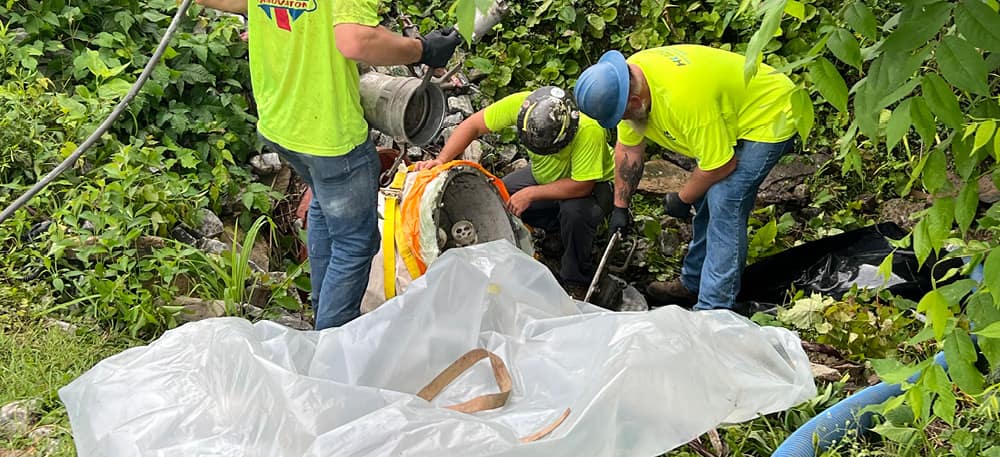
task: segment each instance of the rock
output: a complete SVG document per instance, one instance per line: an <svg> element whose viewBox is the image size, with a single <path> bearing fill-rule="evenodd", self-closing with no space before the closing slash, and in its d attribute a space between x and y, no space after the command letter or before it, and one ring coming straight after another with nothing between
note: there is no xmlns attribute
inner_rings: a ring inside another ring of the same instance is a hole
<svg viewBox="0 0 1000 457"><path fill-rule="evenodd" d="M66 333L75 334L78 328L75 324L70 323L50 318L46 318L44 322L45 322L45 327L50 328L58 328Z"/></svg>
<svg viewBox="0 0 1000 457"><path fill-rule="evenodd" d="M469 145L464 151L461 157L464 160L480 163L483 155L483 147L481 142L477 140L473 140Z"/></svg>
<svg viewBox="0 0 1000 457"><path fill-rule="evenodd" d="M287 195L291 189L291 192L295 192L295 189L291 188L292 183L293 171L290 167L283 167L276 173L272 175L270 180L262 181L274 190Z"/></svg>
<svg viewBox="0 0 1000 457"><path fill-rule="evenodd" d="M1000 192L994 182L988 174L980 178L978 182L980 202L987 204L993 204L1000 200Z"/></svg>
<svg viewBox="0 0 1000 457"><path fill-rule="evenodd" d="M261 175L271 175L278 172L284 168L279 155L276 153L272 152L258 155L255 156L250 159L250 164L257 173Z"/></svg>
<svg viewBox="0 0 1000 457"><path fill-rule="evenodd" d="M661 196L671 192L679 191L688 178L690 173L678 166L668 161L659 159L655 159L645 163L642 177L638 185L638 191Z"/></svg>
<svg viewBox="0 0 1000 457"><path fill-rule="evenodd" d="M509 163L513 161L517 155L518 151L517 147L513 145L503 145L495 149L496 153L499 158L498 164L504 164Z"/></svg>
<svg viewBox="0 0 1000 457"><path fill-rule="evenodd" d="M472 115L475 112L472 105L470 97L466 95L460 95L462 96L450 97L448 100L448 107L450 112L456 112L461 113L464 118Z"/></svg>
<svg viewBox="0 0 1000 457"><path fill-rule="evenodd" d="M254 244L250 247L251 251L249 258L249 264L252 269L259 273L264 273L269 269L270 249L270 245L267 230L265 229L258 232L257 237L253 240ZM223 235L219 238L228 246L232 246L234 239L233 234L236 228L235 225L230 224L225 229ZM239 249L245 249L244 244L246 233L244 230L240 230L239 236L237 237Z"/></svg>
<svg viewBox="0 0 1000 457"><path fill-rule="evenodd" d="M221 300L205 300L197 297L179 296L174 299L172 304L175 306L182 306L183 310L178 314L177 319L182 322L192 322L215 317L221 317L226 315L226 309L225 302Z"/></svg>
<svg viewBox="0 0 1000 457"><path fill-rule="evenodd" d="M172 229L170 233L174 240L178 241L185 244L193 246L197 243L198 240L195 235L189 232L189 230L185 225L179 224Z"/></svg>
<svg viewBox="0 0 1000 457"><path fill-rule="evenodd" d="M274 322L298 330L313 330L314 326L301 318L290 314L284 314L273 320Z"/></svg>
<svg viewBox="0 0 1000 457"><path fill-rule="evenodd" d="M36 399L29 399L27 400L21 400L9 403L0 408L0 439L23 435L33 428L40 416L42 404L40 400Z"/></svg>
<svg viewBox="0 0 1000 457"><path fill-rule="evenodd" d="M761 185L758 194L758 198L763 205L792 202L804 207L808 202L808 187L805 183L829 157L822 154L813 154L811 155L793 155L791 161L787 163L778 163L770 172Z"/></svg>
<svg viewBox="0 0 1000 457"><path fill-rule="evenodd" d="M819 379L830 382L835 382L840 380L842 376L838 370L819 364L811 362L811 368L812 374L815 379Z"/></svg>
<svg viewBox="0 0 1000 457"><path fill-rule="evenodd" d="M450 137L454 132L456 128L455 126L449 126L451 127L446 127L442 129L439 135L439 140L442 144L447 142Z"/></svg>
<svg viewBox="0 0 1000 457"><path fill-rule="evenodd" d="M911 230L917 221L912 219L911 216L916 213L928 207L927 201L919 201L903 198L897 198L884 201L879 209L879 221L893 221L905 230Z"/></svg>
<svg viewBox="0 0 1000 457"><path fill-rule="evenodd" d="M443 120L442 127L445 128L456 126L461 123L465 119L461 113L456 113L446 116Z"/></svg>
<svg viewBox="0 0 1000 457"><path fill-rule="evenodd" d="M200 219L199 225L195 230L202 238L213 238L221 234L224 230L224 226L220 218L212 211L206 208L199 209Z"/></svg>
<svg viewBox="0 0 1000 457"><path fill-rule="evenodd" d="M504 175L509 174L521 168L528 166L528 161L523 158L514 161L509 164L504 168L503 173Z"/></svg>
<svg viewBox="0 0 1000 457"><path fill-rule="evenodd" d="M668 258L673 257L681 247L681 242L679 234L676 230L668 229L661 230L659 237L659 245L661 253Z"/></svg>
<svg viewBox="0 0 1000 457"><path fill-rule="evenodd" d="M420 161L424 160L424 151L420 147L412 146L407 149L407 158L412 162Z"/></svg>
<svg viewBox="0 0 1000 457"><path fill-rule="evenodd" d="M203 238L197 242L196 246L203 251L208 253L217 255L223 253L231 247L229 245L213 238Z"/></svg>
<svg viewBox="0 0 1000 457"><path fill-rule="evenodd" d="M693 171L697 165L697 161L693 158L685 155L666 150L661 152L664 159L677 165L687 171Z"/></svg>

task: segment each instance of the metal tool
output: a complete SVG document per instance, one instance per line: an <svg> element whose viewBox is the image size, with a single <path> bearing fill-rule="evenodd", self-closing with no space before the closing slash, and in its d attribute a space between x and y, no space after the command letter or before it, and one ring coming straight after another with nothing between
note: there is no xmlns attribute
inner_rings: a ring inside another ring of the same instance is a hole
<svg viewBox="0 0 1000 457"><path fill-rule="evenodd" d="M596 270L595 271L593 278L583 301L590 303L591 297L595 291L608 261L614 249L621 237L621 231L615 231L610 238L607 246Z"/></svg>

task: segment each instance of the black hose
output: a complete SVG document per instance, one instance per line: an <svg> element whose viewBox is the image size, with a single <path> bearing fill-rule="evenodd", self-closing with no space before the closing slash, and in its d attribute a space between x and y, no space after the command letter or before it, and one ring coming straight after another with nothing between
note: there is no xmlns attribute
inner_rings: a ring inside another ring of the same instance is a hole
<svg viewBox="0 0 1000 457"><path fill-rule="evenodd" d="M66 159L0 213L0 225L18 209L49 184L64 171L68 169L106 132L134 98L145 83L165 51L182 18L186 13L191 4L192 0L182 0L172 20L153 55L147 63L143 71L125 96L118 104L112 112L92 134Z"/></svg>

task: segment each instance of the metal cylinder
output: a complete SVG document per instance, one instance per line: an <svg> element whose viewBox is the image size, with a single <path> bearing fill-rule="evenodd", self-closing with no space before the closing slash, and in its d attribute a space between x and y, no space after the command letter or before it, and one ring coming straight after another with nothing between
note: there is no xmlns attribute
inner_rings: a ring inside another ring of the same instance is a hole
<svg viewBox="0 0 1000 457"><path fill-rule="evenodd" d="M446 98L441 88L434 84L424 84L420 78L391 76L374 72L368 72L360 76L360 95L365 118L371 127L398 140L415 145L424 145L434 140L441 128L446 112Z"/></svg>

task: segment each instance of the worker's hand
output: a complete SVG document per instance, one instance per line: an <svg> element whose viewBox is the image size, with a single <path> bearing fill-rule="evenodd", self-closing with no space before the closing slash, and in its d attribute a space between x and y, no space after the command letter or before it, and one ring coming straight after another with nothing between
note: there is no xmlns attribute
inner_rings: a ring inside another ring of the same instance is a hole
<svg viewBox="0 0 1000 457"><path fill-rule="evenodd" d="M415 171L427 170L443 164L444 163L442 160L435 158L436 159L415 162L413 165Z"/></svg>
<svg viewBox="0 0 1000 457"><path fill-rule="evenodd" d="M433 68L438 68L445 67L453 54L457 46L461 43L462 39L458 32L452 27L447 28L434 31L421 38L423 47L421 57L419 63L425 64Z"/></svg>
<svg viewBox="0 0 1000 457"><path fill-rule="evenodd" d="M523 212L533 203L534 199L533 192L531 187L527 187L511 195L506 205L508 211L515 216L520 217Z"/></svg>
<svg viewBox="0 0 1000 457"><path fill-rule="evenodd" d="M678 192L670 192L664 198L664 207L666 214L675 218L686 220L691 218L692 205L683 201L680 197Z"/></svg>
<svg viewBox="0 0 1000 457"><path fill-rule="evenodd" d="M611 214L609 221L609 233L613 233L617 231L621 232L623 236L626 235L631 224L632 218L629 209L615 206Z"/></svg>

